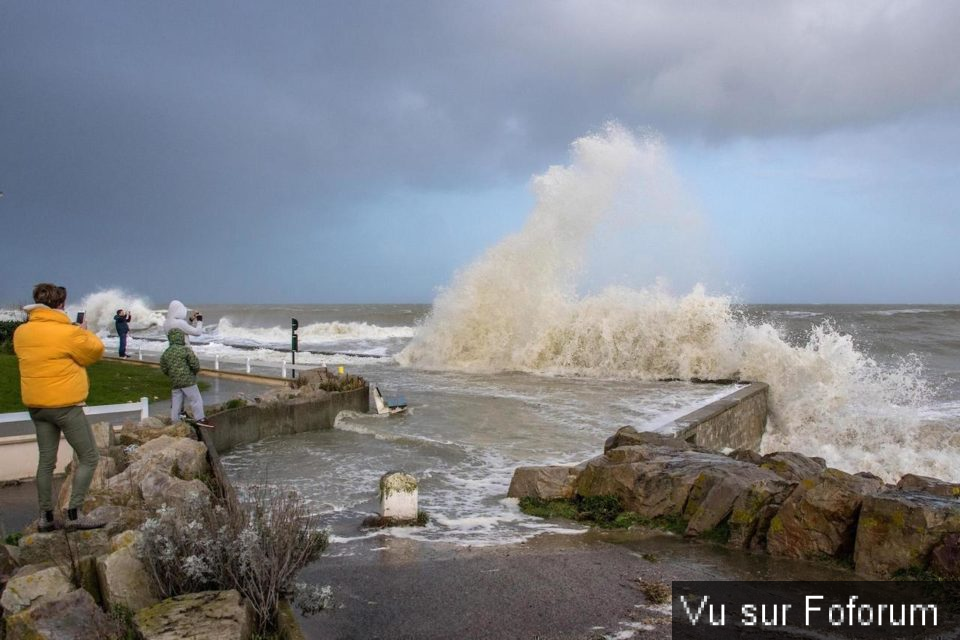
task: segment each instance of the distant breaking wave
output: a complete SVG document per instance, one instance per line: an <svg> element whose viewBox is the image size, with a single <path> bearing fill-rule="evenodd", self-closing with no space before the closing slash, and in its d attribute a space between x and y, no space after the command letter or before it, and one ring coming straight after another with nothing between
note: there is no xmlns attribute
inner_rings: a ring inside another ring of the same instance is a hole
<svg viewBox="0 0 960 640"><path fill-rule="evenodd" d="M708 295L699 284L686 296L674 296L658 285L639 290L613 286L590 297L577 295L578 275L591 234L604 218L623 208L625 195L638 196L634 211L649 211L650 201L667 200L662 192L677 183L661 140L649 136L639 138L616 124L573 142L571 165L551 168L532 182L537 202L524 228L487 251L478 261L456 275L450 287L440 293L412 341L396 358L402 365L430 369L486 372L512 370L536 373L641 379L690 378L763 380L771 385L771 420L764 442L764 450L790 449L826 458L831 465L850 471L868 470L893 481L907 471L960 480L958 432L921 424L917 411L929 394L917 357L906 358L896 367L883 367L857 350L851 337L840 333L827 323L814 328L806 345L791 346L771 324L750 325L735 310L729 297ZM655 214L662 221L663 211L639 214L640 222Z"/></svg>
<svg viewBox="0 0 960 640"><path fill-rule="evenodd" d="M384 327L363 322L323 322L299 326L298 332L299 340L303 343L323 343L350 340L363 340L374 341L412 337L414 330L413 326L404 326ZM224 340L237 343L266 344L289 344L291 335L289 327L279 327L255 328L236 326L227 318L221 318L217 324L216 335Z"/></svg>

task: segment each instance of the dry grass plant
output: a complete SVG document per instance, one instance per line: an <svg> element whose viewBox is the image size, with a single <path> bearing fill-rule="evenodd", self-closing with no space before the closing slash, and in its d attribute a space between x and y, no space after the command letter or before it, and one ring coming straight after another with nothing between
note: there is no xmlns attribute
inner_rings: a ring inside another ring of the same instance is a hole
<svg viewBox="0 0 960 640"><path fill-rule="evenodd" d="M165 597L206 590L236 589L252 604L259 633L270 633L277 618L279 599L294 594L294 579L302 568L318 558L328 544L328 533L320 528L318 518L309 512L302 498L294 491L281 490L263 483L244 488L242 498L229 490L213 500L196 494L175 507L162 506L142 527L141 555L160 593Z"/></svg>

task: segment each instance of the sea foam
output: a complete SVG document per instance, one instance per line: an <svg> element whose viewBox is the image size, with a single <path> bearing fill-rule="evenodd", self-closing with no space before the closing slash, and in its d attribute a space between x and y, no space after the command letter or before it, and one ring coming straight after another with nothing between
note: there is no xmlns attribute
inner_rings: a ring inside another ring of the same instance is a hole
<svg viewBox="0 0 960 640"><path fill-rule="evenodd" d="M639 223L664 220L664 212L651 209L650 203L684 199L664 197L664 188L679 188L662 140L653 136L639 137L613 123L601 132L575 141L570 166L551 168L532 182L537 202L524 228L487 251L483 257L456 275L452 284L437 296L432 310L397 360L406 367L483 372L508 371L636 379L689 378L761 380L770 384L771 410L764 450L790 449L826 458L829 464L849 471L870 471L892 481L907 471L960 480L956 435L923 423L918 414L928 393L917 357L906 358L895 366L882 366L858 350L851 337L838 332L829 324L815 325L806 344L790 344L772 324L750 324L736 312L732 298L708 294L700 284L686 295L674 296L659 282L641 290L613 286L592 295L577 294L578 279L592 233L604 219L632 208Z"/></svg>

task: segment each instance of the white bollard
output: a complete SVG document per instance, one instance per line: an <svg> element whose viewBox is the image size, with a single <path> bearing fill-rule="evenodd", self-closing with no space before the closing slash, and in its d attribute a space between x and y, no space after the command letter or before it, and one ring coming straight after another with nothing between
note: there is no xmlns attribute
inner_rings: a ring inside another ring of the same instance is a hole
<svg viewBox="0 0 960 640"><path fill-rule="evenodd" d="M286 361L285 358L282 362L281 371L281 376L282 378L286 378Z"/></svg>
<svg viewBox="0 0 960 640"><path fill-rule="evenodd" d="M220 369L220 357L218 353L216 356L215 354L215 370L219 371Z"/></svg>
<svg viewBox="0 0 960 640"><path fill-rule="evenodd" d="M142 346L140 347L138 347L138 359L143 362Z"/></svg>
<svg viewBox="0 0 960 640"><path fill-rule="evenodd" d="M249 374L251 373L251 360L248 356L246 359L246 373Z"/></svg>
<svg viewBox="0 0 960 640"><path fill-rule="evenodd" d="M412 522L417 520L418 512L418 481L412 476L401 471L393 471L385 474L381 477L379 486L380 492L380 517L396 522Z"/></svg>

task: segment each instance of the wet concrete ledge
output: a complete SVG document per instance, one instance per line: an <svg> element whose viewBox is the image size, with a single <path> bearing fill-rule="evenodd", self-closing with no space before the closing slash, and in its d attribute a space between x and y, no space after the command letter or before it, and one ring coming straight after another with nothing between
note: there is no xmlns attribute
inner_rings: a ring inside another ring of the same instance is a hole
<svg viewBox="0 0 960 640"><path fill-rule="evenodd" d="M719 451L726 449L748 449L759 451L761 442L766 426L768 411L768 384L761 382L752 382L726 396L672 421L663 428L667 431L671 426L676 436L698 446Z"/></svg>
<svg viewBox="0 0 960 640"><path fill-rule="evenodd" d="M208 447L212 444L216 451L221 454L235 447L253 443L270 436L287 435L332 428L340 411L369 412L369 385L365 383L361 388L343 392L329 392L319 398L293 399L265 404L253 404L208 415L208 419L217 429L203 431L211 437L204 439Z"/></svg>

